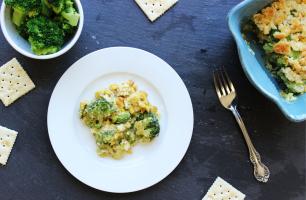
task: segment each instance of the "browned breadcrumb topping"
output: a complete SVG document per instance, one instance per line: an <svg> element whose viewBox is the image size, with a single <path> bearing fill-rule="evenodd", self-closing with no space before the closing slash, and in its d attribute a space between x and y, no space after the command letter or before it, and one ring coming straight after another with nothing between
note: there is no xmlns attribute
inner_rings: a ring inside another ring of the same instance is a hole
<svg viewBox="0 0 306 200"><path fill-rule="evenodd" d="M258 35L259 39L263 41L270 35L271 35L275 38L277 42L273 43L272 49L274 53L283 55L285 60L288 65L284 68L282 70L287 79L296 83L304 84L304 92L306 92L306 0L277 0L267 7L263 9L258 13L253 16L253 21L258 28L260 32ZM294 52L296 54L293 56Z"/></svg>

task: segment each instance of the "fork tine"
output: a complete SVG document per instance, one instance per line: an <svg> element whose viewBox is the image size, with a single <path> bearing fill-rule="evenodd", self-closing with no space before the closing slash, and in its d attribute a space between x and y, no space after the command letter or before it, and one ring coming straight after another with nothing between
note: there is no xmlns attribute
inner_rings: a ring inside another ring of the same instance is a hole
<svg viewBox="0 0 306 200"><path fill-rule="evenodd" d="M215 72L216 76L216 79L219 85L219 90L221 94L222 95L226 95L226 93L223 85L224 85L221 80L220 75L220 70L216 70L216 74Z"/></svg>
<svg viewBox="0 0 306 200"><path fill-rule="evenodd" d="M225 89L226 89L228 95L230 93L231 91L229 88L229 84L226 79L224 73L225 75L225 71L224 66L221 70L220 68L220 75Z"/></svg>
<svg viewBox="0 0 306 200"><path fill-rule="evenodd" d="M216 71L213 71L213 75L214 83L216 91L217 94L219 98L222 96L220 92L220 88L219 87L216 79L217 79L216 75Z"/></svg>
<svg viewBox="0 0 306 200"><path fill-rule="evenodd" d="M235 89L232 82L229 77L225 69L224 68L223 66L223 70L227 81L231 90L234 91L235 91Z"/></svg>

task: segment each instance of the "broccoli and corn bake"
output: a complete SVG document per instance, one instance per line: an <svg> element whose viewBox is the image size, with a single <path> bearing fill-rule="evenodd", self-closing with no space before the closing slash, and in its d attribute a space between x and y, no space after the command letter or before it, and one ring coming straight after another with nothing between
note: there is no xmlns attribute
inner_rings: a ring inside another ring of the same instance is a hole
<svg viewBox="0 0 306 200"><path fill-rule="evenodd" d="M95 138L97 146L97 152L100 157L112 157L116 159L120 159L126 154L132 152L132 147L139 143L147 143L152 141L159 133L160 129L158 109L149 103L147 93L142 91L138 91L136 84L132 81L128 81L120 84L111 84L108 89L105 89L95 92L95 100L89 103L81 102L80 107L80 119L90 128L92 133Z"/></svg>
<svg viewBox="0 0 306 200"><path fill-rule="evenodd" d="M265 52L266 64L268 68L278 79L283 90L282 93L285 97L292 97L295 95L306 93L306 0L277 0L257 13L252 17L252 22L248 24L246 30L251 31L255 33Z"/></svg>

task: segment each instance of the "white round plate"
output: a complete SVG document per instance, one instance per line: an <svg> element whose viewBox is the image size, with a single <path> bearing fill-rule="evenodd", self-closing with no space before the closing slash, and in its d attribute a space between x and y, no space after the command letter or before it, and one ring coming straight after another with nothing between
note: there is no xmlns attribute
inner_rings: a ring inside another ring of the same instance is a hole
<svg viewBox="0 0 306 200"><path fill-rule="evenodd" d="M182 159L186 152L191 139L193 128L193 109L189 94L183 82L176 72L163 60L152 54L139 49L124 47L114 47L100 50L92 53L82 58L74 64L66 71L57 84L51 97L48 110L48 128L50 140L56 155L67 170L80 181L96 189L116 193L132 192L147 188L159 182L172 172ZM96 145L94 139L89 130L79 119L79 103L83 100L93 100L94 92L100 89L107 88L109 84L123 82L128 80L134 80L140 90L146 91L150 102L158 107L161 114L161 130L159 135L152 143L145 145L138 145L133 149L133 153L120 160L99 157L96 153Z"/></svg>

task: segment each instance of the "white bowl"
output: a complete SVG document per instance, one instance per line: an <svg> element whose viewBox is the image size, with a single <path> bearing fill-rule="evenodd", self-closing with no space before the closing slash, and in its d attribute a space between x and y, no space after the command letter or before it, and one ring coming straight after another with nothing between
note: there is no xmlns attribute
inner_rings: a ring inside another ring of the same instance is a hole
<svg viewBox="0 0 306 200"><path fill-rule="evenodd" d="M14 25L11 20L11 9L10 7L5 5L4 0L1 7L0 18L0 23L2 31L6 39L13 48L17 51L25 56L35 59L41 59L41 60L54 58L59 56L65 53L73 47L73 46L77 41L81 34L83 28L84 20L84 15L82 6L80 0L75 0L76 7L80 15L79 23L78 26L77 30L75 34L70 40L65 43L61 50L55 53L47 55L38 55L34 54L28 41L21 37L18 33Z"/></svg>

